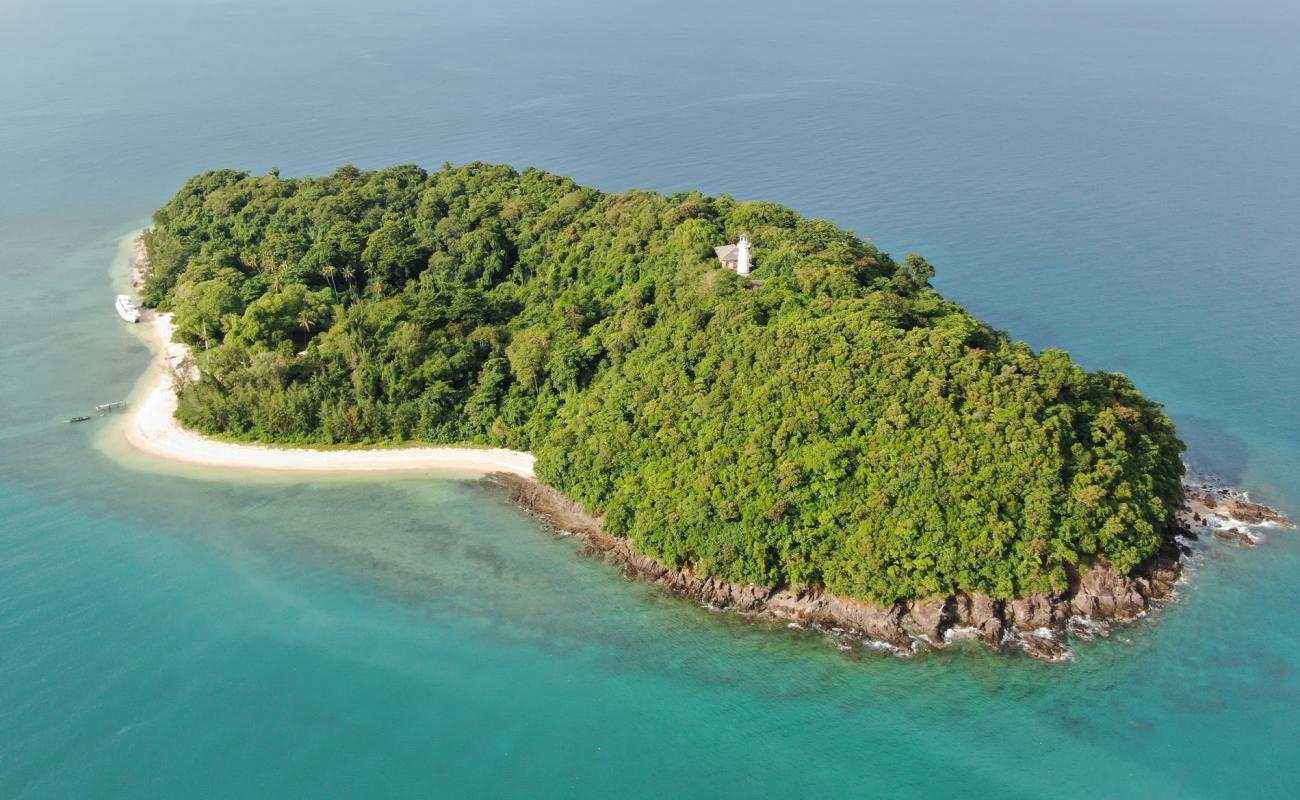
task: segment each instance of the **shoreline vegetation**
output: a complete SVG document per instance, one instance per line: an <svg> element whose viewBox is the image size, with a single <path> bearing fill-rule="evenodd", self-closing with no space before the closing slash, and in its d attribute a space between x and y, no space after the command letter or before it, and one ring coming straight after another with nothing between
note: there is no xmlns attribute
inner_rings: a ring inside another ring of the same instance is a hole
<svg viewBox="0 0 1300 800"><path fill-rule="evenodd" d="M162 210L136 250L132 285L161 312L148 318L166 364L127 423L132 446L156 455L214 466L305 470L462 469L482 475L557 532L581 535L589 552L691 600L851 636L900 654L966 637L1052 661L1068 657L1067 638L1105 635L1110 623L1134 620L1172 597L1191 543L1201 533L1253 545L1252 525L1290 525L1283 517L1229 490L1184 480L1180 443L1164 413L1117 373L1084 373L1058 350L1037 354L979 322L929 288L932 267L915 255L900 264L847 232L768 204L689 195L602 194L547 173L475 164L431 174L414 167L295 180L225 171L197 176ZM710 263L711 246L740 232L758 243L758 280L742 280ZM504 447L369 448L373 442L470 440ZM296 443L362 448L312 450Z"/></svg>
<svg viewBox="0 0 1300 800"><path fill-rule="evenodd" d="M195 378L193 360L188 346L174 340L173 315L146 308L139 324L145 327L154 355L148 388L133 404L121 425L125 440L137 452L174 461L209 467L312 472L323 471L419 470L479 474L506 472L522 478L532 478L534 458L531 454L505 449L443 446L435 447L320 449L276 447L216 439L185 428L176 418L176 382ZM137 239L131 264L132 288L140 290L148 264L142 241Z"/></svg>

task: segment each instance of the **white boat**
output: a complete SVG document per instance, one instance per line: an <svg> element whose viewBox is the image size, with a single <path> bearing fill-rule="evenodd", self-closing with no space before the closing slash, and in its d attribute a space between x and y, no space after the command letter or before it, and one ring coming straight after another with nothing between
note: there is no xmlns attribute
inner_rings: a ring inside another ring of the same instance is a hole
<svg viewBox="0 0 1300 800"><path fill-rule="evenodd" d="M134 303L129 295L123 294L117 296L115 305L117 312L122 319L131 323L137 323L140 318L140 311Z"/></svg>

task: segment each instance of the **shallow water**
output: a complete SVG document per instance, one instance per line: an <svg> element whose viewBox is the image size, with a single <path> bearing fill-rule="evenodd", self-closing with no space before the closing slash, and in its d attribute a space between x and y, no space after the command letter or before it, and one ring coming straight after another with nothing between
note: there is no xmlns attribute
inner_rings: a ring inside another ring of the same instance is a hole
<svg viewBox="0 0 1300 800"><path fill-rule="evenodd" d="M1300 339L1289 317L1300 296L1300 101L1294 40L1300 12L1280 4L1098 3L1067 11L1034 3L825 4L816 15L786 3L659 4L633 11L596 3L482 3L463 8L202 2L184 5L132 1L113 5L19 2L0 24L0 268L8 295L0 326L0 696L0 797L316 796L664 796L845 796L1296 796L1294 716L1300 705L1300 607L1290 587L1300 568L1296 534L1275 532L1254 552L1212 542L1179 604L1056 667L970 647L902 662L784 627L702 610L623 579L473 482L423 476L218 478L192 469L175 476L123 467L96 447L107 419L70 427L61 420L129 393L149 360L145 346L110 311L117 244L192 173L221 165L304 174L393 163L486 160L539 165L606 189L702 190L776 200L855 229L897 256L917 249L938 265L940 289L1036 346L1064 346L1089 367L1122 370L1169 407L1190 447L1189 458L1293 512L1300 511Z"/></svg>

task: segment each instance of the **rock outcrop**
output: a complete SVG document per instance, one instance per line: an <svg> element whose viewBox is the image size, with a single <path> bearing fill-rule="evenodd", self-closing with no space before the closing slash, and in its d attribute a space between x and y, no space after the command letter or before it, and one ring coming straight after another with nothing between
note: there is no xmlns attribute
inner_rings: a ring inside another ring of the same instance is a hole
<svg viewBox="0 0 1300 800"><path fill-rule="evenodd" d="M1280 512L1251 500L1247 494L1221 485L1212 480L1192 479L1187 484L1184 499L1184 516L1190 515L1190 522L1204 526L1212 526L1216 521L1226 526L1250 525L1295 528L1295 524Z"/></svg>
<svg viewBox="0 0 1300 800"><path fill-rule="evenodd" d="M1178 538L1197 538L1190 527L1171 531L1159 552L1128 575L1119 574L1111 565L1100 561L1069 575L1069 589L1059 594L1035 594L1008 600L997 600L982 594L965 593L880 605L835 595L820 589L767 588L700 575L686 568L669 568L648 556L635 552L627 539L604 534L600 520L560 493L535 481L498 473L485 479L508 490L512 500L543 520L554 532L583 537L587 553L618 565L626 576L652 582L675 594L707 606L780 619L861 639L905 655L927 645L941 649L954 635L970 634L996 649L1018 648L1033 657L1054 662L1068 657L1067 631L1104 632L1110 623L1133 621L1173 593L1187 548ZM1196 513L1198 522L1230 508L1271 524L1292 526L1285 517L1238 494L1210 495L1189 488L1186 506L1177 517L1184 524Z"/></svg>

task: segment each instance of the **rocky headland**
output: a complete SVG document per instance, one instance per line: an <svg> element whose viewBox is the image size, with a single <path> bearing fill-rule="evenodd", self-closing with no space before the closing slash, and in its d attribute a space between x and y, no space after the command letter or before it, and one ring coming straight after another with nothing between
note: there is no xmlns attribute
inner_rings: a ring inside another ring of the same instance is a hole
<svg viewBox="0 0 1300 800"><path fill-rule="evenodd" d="M1019 651L1050 662L1068 659L1068 639L1107 636L1113 624L1132 622L1173 598L1193 542L1208 534L1217 539L1253 546L1261 537L1252 527L1295 527L1285 516L1209 479L1188 479L1181 507L1160 551L1126 576L1101 561L1069 575L1069 589L1057 594L1038 594L1002 601L980 594L963 593L887 605L874 604L813 589L772 588L731 582L697 574L687 568L670 568L632 549L629 540L604 533L600 520L557 491L532 479L499 472L483 479L509 493L510 498L558 534L582 538L587 553L619 566L625 576L650 582L670 592L709 607L774 618L856 640L905 656L927 648L942 648L960 638L975 638L998 650Z"/></svg>

